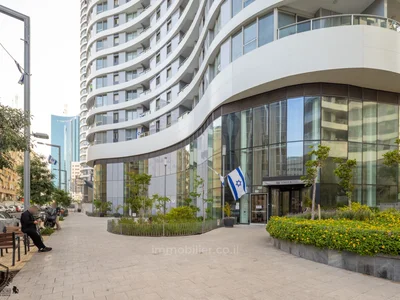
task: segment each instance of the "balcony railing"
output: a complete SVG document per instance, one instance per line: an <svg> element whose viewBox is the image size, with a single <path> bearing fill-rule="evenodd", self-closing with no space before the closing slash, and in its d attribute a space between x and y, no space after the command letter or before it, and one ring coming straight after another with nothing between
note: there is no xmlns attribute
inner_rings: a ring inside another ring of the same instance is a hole
<svg viewBox="0 0 400 300"><path fill-rule="evenodd" d="M278 39L279 39L295 34L303 32L325 28L336 27L341 26L364 25L372 26L390 29L395 31L400 32L400 22L395 20L378 16L371 15L355 14L344 14L342 15L337 15L318 18L307 20L282 27L278 29Z"/></svg>

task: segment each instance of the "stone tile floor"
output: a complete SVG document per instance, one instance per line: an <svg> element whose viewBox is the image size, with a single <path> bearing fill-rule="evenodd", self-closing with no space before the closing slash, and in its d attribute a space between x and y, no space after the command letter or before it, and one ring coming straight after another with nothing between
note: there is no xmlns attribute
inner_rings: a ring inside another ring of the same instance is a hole
<svg viewBox="0 0 400 300"><path fill-rule="evenodd" d="M102 300L153 299L259 299L263 300L276 299L282 300L323 299L348 299L361 300L400 299L400 285L389 281L331 267L302 259L275 249L263 226L237 226L233 229L221 228L200 236L160 238L133 237L110 234L106 230L106 219L88 217L83 214L71 213L63 224L63 229L50 237L46 244L53 247L53 251L48 253L36 253L15 278L12 285L16 285L21 292L17 295L12 295L9 300L73 300L96 299Z"/></svg>

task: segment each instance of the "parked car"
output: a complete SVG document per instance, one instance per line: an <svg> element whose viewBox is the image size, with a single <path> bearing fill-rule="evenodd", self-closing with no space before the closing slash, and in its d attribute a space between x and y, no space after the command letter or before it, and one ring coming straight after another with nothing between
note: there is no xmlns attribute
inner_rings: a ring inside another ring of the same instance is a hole
<svg viewBox="0 0 400 300"><path fill-rule="evenodd" d="M22 212L23 210L24 209L20 206L15 206L16 210L16 212Z"/></svg>
<svg viewBox="0 0 400 300"><path fill-rule="evenodd" d="M6 211L6 207L2 205L0 205L0 212Z"/></svg>
<svg viewBox="0 0 400 300"><path fill-rule="evenodd" d="M16 212L16 207L13 205L9 205L6 210L6 212Z"/></svg>

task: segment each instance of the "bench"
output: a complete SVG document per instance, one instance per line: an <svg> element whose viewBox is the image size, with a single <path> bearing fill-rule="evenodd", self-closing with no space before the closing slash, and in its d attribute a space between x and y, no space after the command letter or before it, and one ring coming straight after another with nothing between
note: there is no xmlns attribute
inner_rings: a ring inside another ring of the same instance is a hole
<svg viewBox="0 0 400 300"><path fill-rule="evenodd" d="M26 255L28 250L29 251L30 251L30 247L29 238L26 234L22 232L20 227L18 226L7 226L6 229L6 233L11 233L15 232L17 237L22 237L24 244L24 254Z"/></svg>
<svg viewBox="0 0 400 300"><path fill-rule="evenodd" d="M0 253L2 257L3 255L3 249L7 250L12 248L13 250L12 262L12 266L15 266L15 258L16 250L18 250L18 261L20 261L20 237L15 234L17 233L13 232L11 233L1 233L0 236Z"/></svg>

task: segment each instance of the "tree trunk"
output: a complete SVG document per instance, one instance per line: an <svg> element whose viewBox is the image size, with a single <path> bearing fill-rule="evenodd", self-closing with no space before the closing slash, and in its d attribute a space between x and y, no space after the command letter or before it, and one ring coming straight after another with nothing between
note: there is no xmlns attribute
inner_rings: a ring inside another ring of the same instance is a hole
<svg viewBox="0 0 400 300"><path fill-rule="evenodd" d="M316 188L317 176L314 180L313 186L312 201L311 215L311 219L314 220L315 218L315 204L316 192Z"/></svg>
<svg viewBox="0 0 400 300"><path fill-rule="evenodd" d="M348 193L348 206L351 211L352 205L352 193Z"/></svg>

